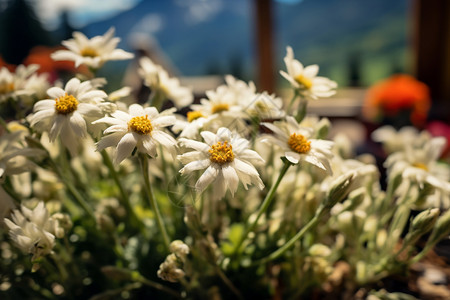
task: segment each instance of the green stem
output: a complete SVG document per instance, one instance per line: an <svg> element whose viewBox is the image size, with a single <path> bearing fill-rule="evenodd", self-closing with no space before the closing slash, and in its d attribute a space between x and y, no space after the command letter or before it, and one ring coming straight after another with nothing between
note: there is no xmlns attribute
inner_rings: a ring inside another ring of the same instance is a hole
<svg viewBox="0 0 450 300"><path fill-rule="evenodd" d="M166 293L179 299L183 298L178 292L163 285L156 282L150 280L146 278L141 275L138 275L137 279L136 277L136 281L161 291L166 292Z"/></svg>
<svg viewBox="0 0 450 300"><path fill-rule="evenodd" d="M293 246L299 239L303 237L306 232L307 232L319 222L322 215L322 210L319 210L311 220L293 237L285 244L277 250L268 256L252 264L253 265L258 265L266 263L279 257L284 254L287 250Z"/></svg>
<svg viewBox="0 0 450 300"><path fill-rule="evenodd" d="M151 206L154 211L156 220L159 228L163 237L164 243L167 250L169 249L170 242L163 220L160 212L159 207L154 195L150 181L148 167L148 159L145 154L139 153L139 160L141 165L141 169L144 179L144 185L145 189L149 202Z"/></svg>
<svg viewBox="0 0 450 300"><path fill-rule="evenodd" d="M130 201L129 196L124 187L112 162L110 157L104 149L101 153L103 160L108 168L113 179L119 189L121 196L120 200L122 205L124 206L127 211L128 214L131 218L131 223L139 228L142 228L142 223L136 214L130 203Z"/></svg>
<svg viewBox="0 0 450 300"><path fill-rule="evenodd" d="M49 153L47 153L50 160L50 163L53 169L57 174L74 198L78 203L91 218L95 220L95 216L93 211L92 209L84 199L78 191L69 180L65 177L63 173L55 162L51 157Z"/></svg>
<svg viewBox="0 0 450 300"><path fill-rule="evenodd" d="M300 98L299 106L298 109L297 114L295 118L299 124L302 120L303 120L306 115L307 105L308 101L306 99L302 98Z"/></svg>
<svg viewBox="0 0 450 300"><path fill-rule="evenodd" d="M242 245L245 240L246 240L249 233L254 230L260 218L266 211L272 202L277 189L282 179L291 165L293 164L287 160L284 160L284 164L275 184L271 188L260 207L256 217L252 224L249 226L241 237L234 251L233 256L239 252Z"/></svg>
<svg viewBox="0 0 450 300"><path fill-rule="evenodd" d="M296 99L298 95L298 94L297 90L294 90L294 94L286 109L286 113L289 114L290 114L290 109L291 111L292 106Z"/></svg>
<svg viewBox="0 0 450 300"><path fill-rule="evenodd" d="M214 266L215 270L221 279L230 290L234 293L237 298L242 300L245 299L240 292L234 285L230 279L226 276L220 268L219 266L215 265Z"/></svg>

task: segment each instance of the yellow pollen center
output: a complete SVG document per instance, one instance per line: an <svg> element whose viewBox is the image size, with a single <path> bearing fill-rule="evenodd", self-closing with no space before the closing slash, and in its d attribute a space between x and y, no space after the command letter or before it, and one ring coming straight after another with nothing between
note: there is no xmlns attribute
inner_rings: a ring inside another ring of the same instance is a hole
<svg viewBox="0 0 450 300"><path fill-rule="evenodd" d="M300 74L294 78L295 80L296 81L306 89L310 89L312 86L312 81L308 78L304 76L301 74Z"/></svg>
<svg viewBox="0 0 450 300"><path fill-rule="evenodd" d="M14 84L13 82L7 83L9 82L4 82L0 83L0 94L6 94L12 92L14 89Z"/></svg>
<svg viewBox="0 0 450 300"><path fill-rule="evenodd" d="M77 110L78 102L76 98L72 95L68 95L67 92L65 95L55 99L56 103L55 104L55 109L58 114L66 115L71 113Z"/></svg>
<svg viewBox="0 0 450 300"><path fill-rule="evenodd" d="M310 144L312 143L306 139L303 135L294 133L290 135L288 142L289 147L294 151L301 154L307 153L311 148Z"/></svg>
<svg viewBox="0 0 450 300"><path fill-rule="evenodd" d="M98 54L96 50L90 47L85 47L87 48L82 49L80 53L82 55L80 56L87 57L94 57L98 56Z"/></svg>
<svg viewBox="0 0 450 300"><path fill-rule="evenodd" d="M426 171L429 171L428 167L426 167L428 166L422 163L414 163L413 165L414 167L422 169Z"/></svg>
<svg viewBox="0 0 450 300"><path fill-rule="evenodd" d="M147 115L145 116L141 116L133 117L128 123L128 129L133 131L139 134L150 134L153 129L153 127Z"/></svg>
<svg viewBox="0 0 450 300"><path fill-rule="evenodd" d="M189 111L191 112L187 112L187 118L188 122L191 122L201 117L203 117L203 114L199 111Z"/></svg>
<svg viewBox="0 0 450 300"><path fill-rule="evenodd" d="M221 165L231 162L234 160L234 154L232 150L232 145L228 145L227 141L223 142L219 142L216 144L211 146L211 149L209 150L210 156L210 161L214 163L217 163Z"/></svg>
<svg viewBox="0 0 450 300"><path fill-rule="evenodd" d="M212 112L213 114L215 113L219 113L223 111L228 111L229 109L229 104L225 103L217 103L219 104L215 104L212 108Z"/></svg>

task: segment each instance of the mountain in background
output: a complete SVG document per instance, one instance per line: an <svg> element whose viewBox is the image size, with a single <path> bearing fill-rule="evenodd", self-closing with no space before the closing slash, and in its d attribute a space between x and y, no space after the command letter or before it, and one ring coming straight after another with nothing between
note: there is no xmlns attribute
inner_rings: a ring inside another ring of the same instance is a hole
<svg viewBox="0 0 450 300"><path fill-rule="evenodd" d="M408 67L408 17L409 9L407 0L305 0L294 5L273 1L275 49L277 68L282 69L286 45L291 45L294 49L296 57L306 64L318 63L321 68L320 75L329 76L342 84L367 84L397 71L406 71ZM244 79L255 79L254 56L256 43L255 38L253 1L233 0L185 1L169 0L171 1L141 1L133 8L106 20L90 24L80 30L89 36L103 34L113 25L116 29L116 35L122 38L120 47L132 52L132 41L147 42L150 35L159 43L162 50L183 75L190 76L217 73L232 73Z"/></svg>

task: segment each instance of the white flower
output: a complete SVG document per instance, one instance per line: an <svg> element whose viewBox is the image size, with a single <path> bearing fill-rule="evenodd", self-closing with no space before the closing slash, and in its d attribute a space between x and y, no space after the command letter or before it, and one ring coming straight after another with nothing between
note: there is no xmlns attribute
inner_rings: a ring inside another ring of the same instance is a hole
<svg viewBox="0 0 450 300"><path fill-rule="evenodd" d="M33 262L43 256L51 253L55 243L56 230L61 238L64 234L64 229L59 228L57 220L49 216L49 213L43 202L39 202L37 206L32 210L29 209L22 205L20 210L14 210L11 216L11 220L5 218L4 221L8 228L10 236L18 248L27 253L33 254L32 260Z"/></svg>
<svg viewBox="0 0 450 300"><path fill-rule="evenodd" d="M96 36L90 39L89 39L81 32L73 32L73 38L62 42L69 50L58 50L50 56L55 60L63 60L74 61L77 68L80 64L84 64L92 68L97 69L101 67L105 62L113 60L124 60L133 58L134 55L121 49L116 49L116 47L120 41L120 38L114 36L115 28L111 28L102 36Z"/></svg>
<svg viewBox="0 0 450 300"><path fill-rule="evenodd" d="M49 139L53 143L59 135L63 144L73 155L77 152L79 144L79 138L84 138L87 134L87 124L90 124L91 119L101 117L103 113L99 105L107 96L105 92L98 90L92 88L91 82L87 81L81 83L78 78L72 78L66 85L64 90L58 87L52 87L46 93L53 99L47 99L39 101L34 105L34 114L29 116L30 126L35 126L39 130L49 132Z"/></svg>
<svg viewBox="0 0 450 300"><path fill-rule="evenodd" d="M185 165L180 171L181 174L186 174L197 170L206 169L195 184L196 192L201 192L205 190L208 185L214 182L214 197L219 198L223 198L228 188L233 196L237 189L240 180L246 189L249 184L256 184L260 190L265 186L253 164L260 164L264 162L260 155L254 151L249 149L249 141L231 133L231 131L222 127L217 131L217 135L206 130L200 133L206 143L182 138L179 140L184 146L196 150L178 156L179 160Z"/></svg>
<svg viewBox="0 0 450 300"><path fill-rule="evenodd" d="M164 70L161 66L154 64L148 57L144 57L139 60L140 65L139 74L144 80L144 84L148 86L154 92L165 98L173 101L176 107L180 108L185 107L191 104L193 100L193 95L191 89L184 87L180 86L180 81L176 78L170 78L166 70Z"/></svg>
<svg viewBox="0 0 450 300"><path fill-rule="evenodd" d="M292 116L288 116L285 121L270 123L261 123L273 132L275 136L269 135L264 141L269 141L279 146L284 152L284 157L294 164L304 161L320 168L326 171L331 175L332 171L330 164L330 160L333 156L331 149L334 143L331 141L316 139L311 139L314 133L313 128L301 127Z"/></svg>
<svg viewBox="0 0 450 300"><path fill-rule="evenodd" d="M395 152L388 157L385 162L385 166L388 170L390 176L396 176L397 174L401 174L403 178L417 183L422 187L424 183L428 183L438 189L441 189L450 192L450 185L449 181L450 177L450 170L447 165L442 165L438 160L447 143L444 137L437 137L435 138L431 138L429 142L417 147L412 144L405 145L404 151Z"/></svg>
<svg viewBox="0 0 450 300"><path fill-rule="evenodd" d="M282 102L281 98L275 96L274 94L270 95L266 92L258 94L254 94L252 98L248 97L243 99L241 104L245 113L251 118L257 118L261 120L268 119L278 119L284 116L284 112L282 109Z"/></svg>
<svg viewBox="0 0 450 300"><path fill-rule="evenodd" d="M374 131L371 136L374 141L382 143L384 148L388 154L395 152L404 150L407 146L413 144L417 147L421 147L427 143L431 140L431 135L426 131L419 132L415 127L407 126L403 127L398 131L392 126L387 125L379 128Z"/></svg>
<svg viewBox="0 0 450 300"><path fill-rule="evenodd" d="M118 110L111 114L112 117L105 117L94 122L94 124L103 123L112 125L104 131L105 136L97 143L97 148L99 152L108 147L116 147L114 154L114 163L118 164L131 155L134 149L137 147L137 151L145 153L155 158L158 144L160 144L172 153L175 150L176 142L174 138L163 131L163 128L174 124L176 119L173 115L159 114L155 107L143 107L137 104L132 104L129 108L129 113Z"/></svg>
<svg viewBox="0 0 450 300"><path fill-rule="evenodd" d="M248 116L243 112L243 108L240 106L235 94L231 92L227 85L221 85L215 90L209 90L205 92L207 97L200 100L200 104L191 105L191 108L195 111L199 112L208 119L205 125L208 125L208 130L217 131L219 127L225 127L233 129L238 129L237 132L243 132L247 127L243 120Z"/></svg>
<svg viewBox="0 0 450 300"><path fill-rule="evenodd" d="M337 88L337 83L325 77L317 76L319 69L318 65L311 65L304 68L303 64L294 58L294 54L292 48L288 46L287 49L287 53L284 60L288 72L280 71L280 74L291 83L291 84L299 93L308 98L315 99L319 97L329 97L335 94L335 88Z"/></svg>
<svg viewBox="0 0 450 300"><path fill-rule="evenodd" d="M19 65L14 72L10 72L6 67L2 67L0 71L0 103L10 98L15 99L19 96L26 95L31 95L36 92L34 89L27 85L27 81L31 78L29 77L33 75L39 67L38 65L31 65L29 66Z"/></svg>
<svg viewBox="0 0 450 300"><path fill-rule="evenodd" d="M184 138L195 139L199 137L199 133L204 129L205 124L209 121L207 117L203 115L203 113L199 111L189 111L186 118L181 119L177 119L177 120L172 129L176 133L180 132L179 136Z"/></svg>

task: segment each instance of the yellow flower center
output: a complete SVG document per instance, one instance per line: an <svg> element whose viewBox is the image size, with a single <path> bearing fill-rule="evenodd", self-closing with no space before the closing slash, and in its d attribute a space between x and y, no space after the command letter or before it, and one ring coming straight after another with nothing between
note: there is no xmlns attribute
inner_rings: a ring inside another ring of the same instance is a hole
<svg viewBox="0 0 450 300"><path fill-rule="evenodd" d="M304 76L301 74L300 74L294 78L295 80L296 81L306 89L310 89L312 86L312 81L308 78Z"/></svg>
<svg viewBox="0 0 450 300"><path fill-rule="evenodd" d="M422 163L413 163L413 167L419 168L425 170L425 171L429 171L428 167L426 167L428 166Z"/></svg>
<svg viewBox="0 0 450 300"><path fill-rule="evenodd" d="M212 110L211 110L213 114L215 113L219 113L223 111L228 111L229 109L229 104L225 103L220 103L213 105Z"/></svg>
<svg viewBox="0 0 450 300"><path fill-rule="evenodd" d="M82 49L80 53L82 55L80 56L87 57L97 57L98 55L98 54L97 50L94 49L90 47L86 47Z"/></svg>
<svg viewBox="0 0 450 300"><path fill-rule="evenodd" d="M294 151L298 153L303 154L309 152L311 148L310 144L312 143L306 139L303 135L294 133L290 135L288 142L289 147Z"/></svg>
<svg viewBox="0 0 450 300"><path fill-rule="evenodd" d="M231 162L234 160L234 154L232 150L232 145L228 145L227 141L223 142L219 142L216 144L211 146L211 149L209 150L210 156L210 161L214 163L217 163L221 165Z"/></svg>
<svg viewBox="0 0 450 300"><path fill-rule="evenodd" d="M6 94L11 92L14 90L14 86L15 87L13 82L0 82L0 94Z"/></svg>
<svg viewBox="0 0 450 300"><path fill-rule="evenodd" d="M191 112L187 112L187 118L188 122L191 122L201 117L203 117L203 114L199 111L189 111Z"/></svg>
<svg viewBox="0 0 450 300"><path fill-rule="evenodd" d="M150 134L153 129L153 127L147 115L145 116L141 116L133 117L128 123L128 129L133 131L139 134Z"/></svg>
<svg viewBox="0 0 450 300"><path fill-rule="evenodd" d="M66 115L71 113L77 110L78 102L76 98L72 95L68 95L67 92L65 95L55 99L56 103L55 104L55 109L58 114Z"/></svg>

